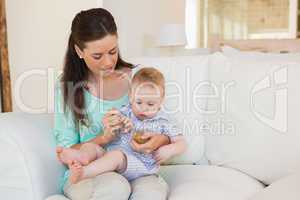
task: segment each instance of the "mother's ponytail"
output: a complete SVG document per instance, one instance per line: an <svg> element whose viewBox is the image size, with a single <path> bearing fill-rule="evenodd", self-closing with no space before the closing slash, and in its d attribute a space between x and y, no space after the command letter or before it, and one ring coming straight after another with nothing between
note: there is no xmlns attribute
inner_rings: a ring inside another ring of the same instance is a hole
<svg viewBox="0 0 300 200"><path fill-rule="evenodd" d="M64 67L61 81L62 81L63 94L64 104L65 111L67 108L71 110L76 123L81 120L85 119L84 112L84 90L83 92L84 83L87 81L88 69L83 59L78 56L75 50L75 42L71 33L70 35L67 50L65 57Z"/></svg>

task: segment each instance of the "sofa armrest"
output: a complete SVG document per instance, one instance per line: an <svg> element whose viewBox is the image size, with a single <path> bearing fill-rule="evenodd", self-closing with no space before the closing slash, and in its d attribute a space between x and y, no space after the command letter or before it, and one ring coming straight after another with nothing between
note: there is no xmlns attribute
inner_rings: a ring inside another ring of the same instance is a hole
<svg viewBox="0 0 300 200"><path fill-rule="evenodd" d="M299 188L300 182L300 173L296 173L298 174L293 174L279 180L273 183L260 192L253 196L250 200L281 200L285 199L292 200L299 200L300 198L300 192Z"/></svg>
<svg viewBox="0 0 300 200"><path fill-rule="evenodd" d="M1 160L0 171L0 188L1 198L13 200L21 199L26 200L40 200L44 199L48 196L54 194L59 193L59 180L65 168L56 160L54 138L51 133L53 115L44 114L42 115L17 113L0 114L0 156Z"/></svg>

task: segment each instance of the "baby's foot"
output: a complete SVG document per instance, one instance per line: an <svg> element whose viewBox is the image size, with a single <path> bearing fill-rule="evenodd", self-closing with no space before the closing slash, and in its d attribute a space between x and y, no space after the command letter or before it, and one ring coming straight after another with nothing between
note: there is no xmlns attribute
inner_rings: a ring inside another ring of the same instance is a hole
<svg viewBox="0 0 300 200"><path fill-rule="evenodd" d="M76 150L69 148L58 147L57 146L56 151L60 159L60 161L64 163L65 164L72 164L70 163L74 160L78 160L77 159L79 152Z"/></svg>
<svg viewBox="0 0 300 200"><path fill-rule="evenodd" d="M69 179L70 183L74 184L78 183L82 178L83 170L83 168L79 161L74 160L70 165L69 163L70 174Z"/></svg>
<svg viewBox="0 0 300 200"><path fill-rule="evenodd" d="M70 148L57 147L56 150L56 152L61 162L63 162L65 164L72 164L70 163L78 157L76 154L80 153L76 150L74 150Z"/></svg>
<svg viewBox="0 0 300 200"><path fill-rule="evenodd" d="M82 165L86 165L89 164L89 159L88 154L81 152L78 150L70 148L57 147L56 149L56 153L57 153L60 160L62 162L65 164L69 164L74 160L75 160L79 161Z"/></svg>
<svg viewBox="0 0 300 200"><path fill-rule="evenodd" d="M56 153L58 154L62 153L63 149L63 147L59 146L57 146L56 149Z"/></svg>
<svg viewBox="0 0 300 200"><path fill-rule="evenodd" d="M64 162L61 157L61 153L63 152L63 147L57 146L56 149L57 158L62 162L64 163ZM66 164L66 163L65 162L65 164Z"/></svg>

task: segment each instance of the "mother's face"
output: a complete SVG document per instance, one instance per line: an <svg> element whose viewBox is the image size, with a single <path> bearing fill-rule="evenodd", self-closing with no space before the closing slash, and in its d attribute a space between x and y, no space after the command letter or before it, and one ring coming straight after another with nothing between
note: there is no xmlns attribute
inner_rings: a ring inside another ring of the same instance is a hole
<svg viewBox="0 0 300 200"><path fill-rule="evenodd" d="M87 66L93 75L107 76L113 73L118 59L118 39L116 35L108 35L103 38L98 40L97 40L85 43L85 48L82 50L79 49L79 47L75 45L75 48L78 55L80 57L84 60Z"/></svg>

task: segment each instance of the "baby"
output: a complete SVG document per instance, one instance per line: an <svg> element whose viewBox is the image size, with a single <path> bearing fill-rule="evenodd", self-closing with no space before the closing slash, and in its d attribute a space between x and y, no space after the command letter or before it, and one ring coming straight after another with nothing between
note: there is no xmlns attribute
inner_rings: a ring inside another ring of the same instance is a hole
<svg viewBox="0 0 300 200"><path fill-rule="evenodd" d="M124 128L119 131L117 138L105 147L106 151L99 146L87 143L82 145L81 150L67 149L59 147L57 150L60 155L60 160L69 166L70 172L69 181L74 184L84 179L93 177L102 173L111 171L115 171L121 174L130 181L142 176L151 175L157 173L159 168L159 164L167 159L184 152L186 148L186 142L174 123L172 123L167 115L161 109L165 94L165 82L162 73L153 68L143 68L136 73L133 77L129 94L129 105L122 108L119 111L120 118ZM138 137L137 132L140 133L146 132L154 134L164 134L170 138L170 144L160 147L156 153L143 153L134 151L131 146L132 140L134 140L138 143L147 142L142 141L143 137Z"/></svg>

